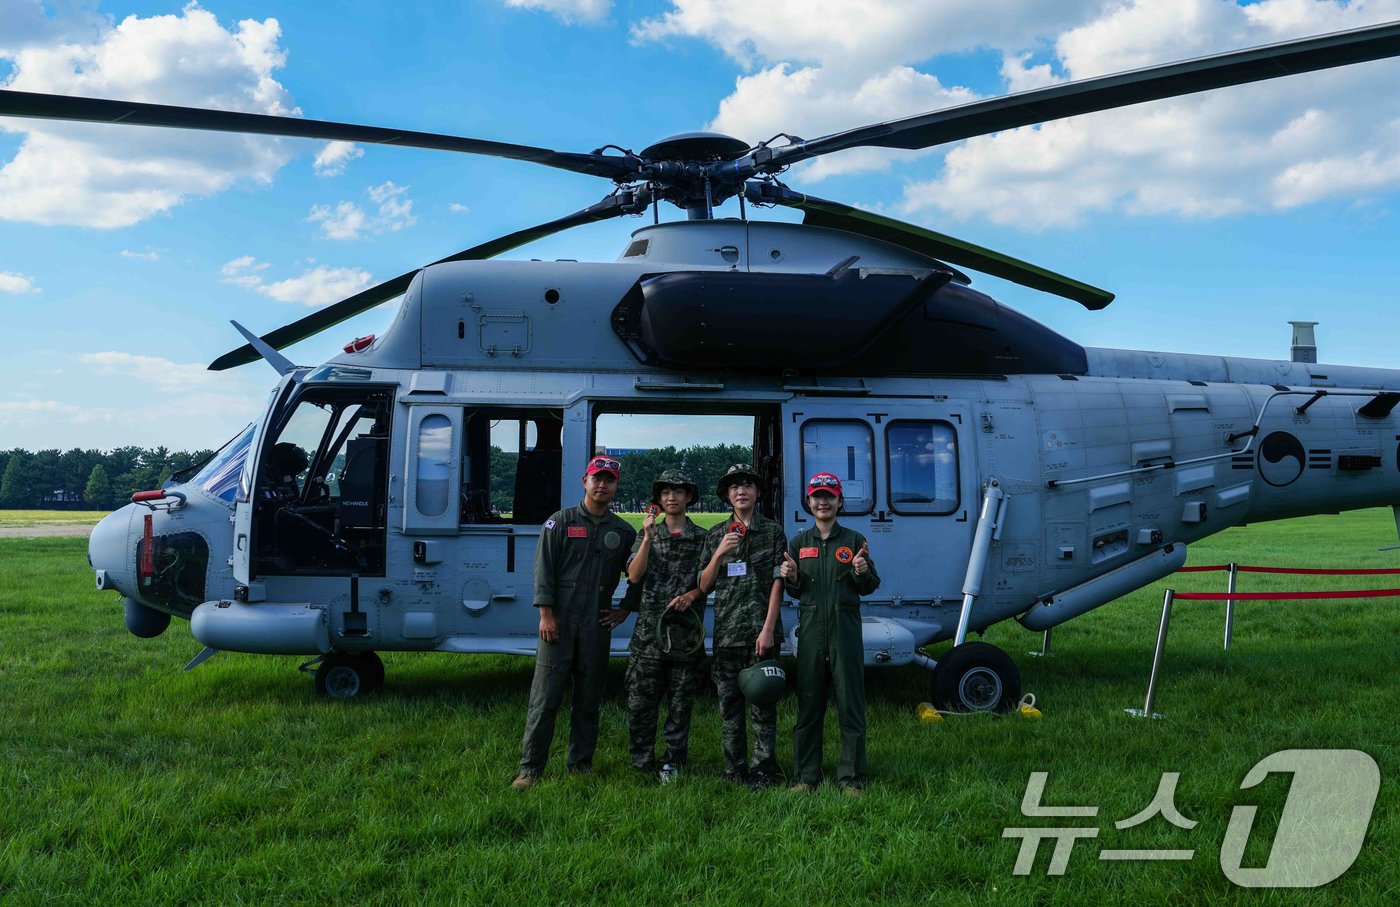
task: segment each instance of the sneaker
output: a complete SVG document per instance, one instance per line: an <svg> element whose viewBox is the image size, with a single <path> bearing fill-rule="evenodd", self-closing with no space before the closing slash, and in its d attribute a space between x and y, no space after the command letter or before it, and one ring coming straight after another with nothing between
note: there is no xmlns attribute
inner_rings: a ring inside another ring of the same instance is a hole
<svg viewBox="0 0 1400 907"><path fill-rule="evenodd" d="M660 781L663 785L672 783L678 780L680 773L678 765L666 763L661 768L658 774Z"/></svg>
<svg viewBox="0 0 1400 907"><path fill-rule="evenodd" d="M814 792L815 786L805 782L800 782L793 785L788 790L793 793L808 794Z"/></svg>
<svg viewBox="0 0 1400 907"><path fill-rule="evenodd" d="M517 791L526 791L540 781L541 775L535 772L522 771L514 780L510 786Z"/></svg>
<svg viewBox="0 0 1400 907"><path fill-rule="evenodd" d="M750 773L748 784L751 790L758 791L767 789L773 787L778 783L777 778L768 772L760 769Z"/></svg>

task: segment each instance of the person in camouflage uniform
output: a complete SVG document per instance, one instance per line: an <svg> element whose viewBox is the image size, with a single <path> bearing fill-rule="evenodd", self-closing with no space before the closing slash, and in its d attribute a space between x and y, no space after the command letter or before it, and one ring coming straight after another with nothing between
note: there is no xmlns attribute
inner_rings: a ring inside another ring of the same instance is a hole
<svg viewBox="0 0 1400 907"><path fill-rule="evenodd" d="M737 678L742 669L776 653L782 633L779 614L784 587L780 572L787 541L780 525L756 512L763 478L749 465L738 464L731 466L717 484L717 496L734 508L733 516L709 532L701 557L700 591L715 593L713 631L714 656L713 667L723 725L723 748L726 780L749 784L756 789L774 785L781 774L776 757L777 705L749 705L754 732L752 759L748 758L743 696Z"/></svg>
<svg viewBox="0 0 1400 907"><path fill-rule="evenodd" d="M558 511L543 524L534 560L534 604L539 612L539 636L534 677L532 681L518 775L511 785L515 790L526 791L539 781L547 761L557 716L565 692L572 688L568 761L570 772L590 773L599 729L598 723L612 631L627 615L612 606L612 595L624 568L637 532L609 509L620 477L620 464L612 457L596 456L590 461L583 478L584 497L579 506Z"/></svg>
<svg viewBox="0 0 1400 907"><path fill-rule="evenodd" d="M683 471L672 469L662 472L652 487L652 502L659 510L649 509L628 563L628 580L641 589L631 641L627 680L631 764L635 770L656 774L655 743L660 702L665 698L669 707L663 733L665 745L659 776L662 783L674 782L687 759L697 665L704 652L703 610L705 597L697 587L705 532L686 516L686 509L700 499L698 488ZM671 619L686 612L695 616L688 620Z"/></svg>

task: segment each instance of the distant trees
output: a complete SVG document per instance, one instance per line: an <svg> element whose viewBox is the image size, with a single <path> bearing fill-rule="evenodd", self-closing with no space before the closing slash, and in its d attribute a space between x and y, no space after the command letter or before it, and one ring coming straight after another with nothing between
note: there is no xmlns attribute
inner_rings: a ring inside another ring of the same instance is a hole
<svg viewBox="0 0 1400 907"><path fill-rule="evenodd" d="M721 512L729 508L715 497L714 489L719 478L733 463L746 463L752 459L752 448L744 445L712 445L678 449L673 446L625 454L619 457L623 474L613 507L624 512L640 512L651 501L651 485L663 470L674 468L687 472L700 489L701 499L694 509L706 512ZM491 505L502 513L511 511L515 490L516 454L493 446L491 450ZM583 494L577 479L565 482L564 507L576 505Z"/></svg>
<svg viewBox="0 0 1400 907"><path fill-rule="evenodd" d="M161 487L173 473L209 458L213 451L172 452L163 447L150 450L134 447L122 447L109 452L79 449L30 452L22 449L0 450L0 507L14 509L75 509L85 507L99 510L115 508L129 499L133 492Z"/></svg>

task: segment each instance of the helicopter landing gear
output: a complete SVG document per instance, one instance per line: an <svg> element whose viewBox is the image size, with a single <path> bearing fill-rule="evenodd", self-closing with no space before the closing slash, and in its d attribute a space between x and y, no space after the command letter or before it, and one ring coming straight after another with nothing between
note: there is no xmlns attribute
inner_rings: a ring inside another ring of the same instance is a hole
<svg viewBox="0 0 1400 907"><path fill-rule="evenodd" d="M966 712L1009 711L1015 708L1021 697L1021 682L1018 668L1008 655L996 646L983 642L966 642L949 650L937 663L932 679L932 697L934 705L941 710Z"/></svg>
<svg viewBox="0 0 1400 907"><path fill-rule="evenodd" d="M323 657L315 670L315 686L317 693L333 699L348 700L379 689L383 684L385 671L382 661L375 652L348 653L334 652Z"/></svg>

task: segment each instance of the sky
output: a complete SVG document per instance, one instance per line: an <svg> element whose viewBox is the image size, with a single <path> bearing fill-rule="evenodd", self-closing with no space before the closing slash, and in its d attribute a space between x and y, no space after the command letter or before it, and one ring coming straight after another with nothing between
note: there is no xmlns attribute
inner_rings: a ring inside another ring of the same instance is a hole
<svg viewBox="0 0 1400 907"><path fill-rule="evenodd" d="M670 134L709 128L758 143L782 131L807 138L1006 92L1400 18L1400 0L1344 3L1302 0L767 0L478 0L398 6L361 0L134 2L130 0L0 0L0 87L288 115L454 134L581 152L611 144L638 150ZM377 282L488 239L586 207L609 192L609 182L519 162L427 151L0 117L0 448L216 447L259 413L275 376L263 363L210 373L205 364L241 343L229 319L262 333ZM1400 61L1381 61L1003 132L924 152L853 150L793 167L787 185L958 235L1118 293L1102 313L975 273L973 285L1085 345L1287 359L1291 319L1316 320L1320 362L1399 367L1400 293ZM612 261L644 220L622 219L555 235L504 257ZM287 350L297 363L321 363L353 337L382 330L395 310L390 303Z"/></svg>

